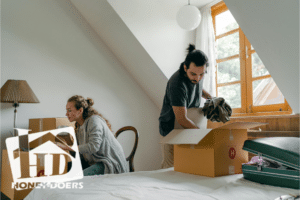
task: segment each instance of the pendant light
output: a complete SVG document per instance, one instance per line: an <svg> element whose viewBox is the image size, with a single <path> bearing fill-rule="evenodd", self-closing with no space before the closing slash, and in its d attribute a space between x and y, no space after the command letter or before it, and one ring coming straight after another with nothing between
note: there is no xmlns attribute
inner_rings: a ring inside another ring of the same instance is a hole
<svg viewBox="0 0 300 200"><path fill-rule="evenodd" d="M188 5L181 7L177 13L176 19L179 26L184 29L188 31L189 31L193 30L199 26L201 19L201 14L198 8L195 6L190 5L190 0L188 0Z"/></svg>

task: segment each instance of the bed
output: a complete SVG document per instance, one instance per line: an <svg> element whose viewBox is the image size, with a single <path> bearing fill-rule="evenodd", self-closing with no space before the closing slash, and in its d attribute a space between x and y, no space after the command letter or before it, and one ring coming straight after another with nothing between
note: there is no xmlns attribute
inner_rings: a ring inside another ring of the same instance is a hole
<svg viewBox="0 0 300 200"><path fill-rule="evenodd" d="M289 194L298 195L300 190L276 187L255 183L244 179L242 174L231 175L213 178L177 172L172 168L150 171L136 172L116 175L112 174L96 176L88 176L74 182L83 182L83 189L35 189L31 191L25 200L33 200L37 199L52 200L78 200L87 199L92 200L96 199L115 200L152 200L165 199L163 200L173 199L183 200L190 199L213 200L273 200L282 195Z"/></svg>

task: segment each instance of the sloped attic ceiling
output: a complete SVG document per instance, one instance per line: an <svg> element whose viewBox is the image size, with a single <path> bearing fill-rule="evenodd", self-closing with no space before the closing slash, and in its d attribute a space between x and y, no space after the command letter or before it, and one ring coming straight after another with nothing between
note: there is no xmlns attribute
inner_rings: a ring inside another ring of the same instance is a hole
<svg viewBox="0 0 300 200"><path fill-rule="evenodd" d="M224 0L244 32L252 44L273 78L295 113L299 113L299 30L299 1L293 0L286 1L278 0L248 1L246 0ZM151 57L151 53L145 44L143 47L142 41L138 41L127 25L122 20L106 0L97 1L91 0L84 1L78 0L70 0L77 8L104 41L124 65L136 81L145 91L159 108L161 105L167 79L159 68L158 63L155 59L155 55ZM196 5L198 1L190 2ZM184 1L176 1L177 4Z"/></svg>
<svg viewBox="0 0 300 200"><path fill-rule="evenodd" d="M189 32L182 29L176 24L176 14L179 8L188 3L187 0L174 1L172 0L156 0L150 1L130 0L126 1L102 0L69 0L74 6L98 34L103 41L112 51L135 80L155 103L160 108L162 104L165 89L167 82L167 77L169 77L178 69L180 64L184 59L186 55L186 49L189 43L194 43L195 36L195 32L191 31ZM214 0L191 1L194 6L201 7Z"/></svg>
<svg viewBox="0 0 300 200"><path fill-rule="evenodd" d="M300 113L299 84L299 0L293 0L284 1L280 0L262 0L258 1L240 0L224 0L225 3L250 42L275 81L280 90L292 108L295 113Z"/></svg>
<svg viewBox="0 0 300 200"><path fill-rule="evenodd" d="M143 89L152 101L160 108L162 104L166 85L168 80L157 65L122 20L109 3L105 0L84 0L86 1L78 0L70 0L72 3L98 34L106 45L107 45L120 61L135 80ZM140 97L132 97L136 99Z"/></svg>
<svg viewBox="0 0 300 200"><path fill-rule="evenodd" d="M187 31L183 29L177 24L176 15L179 9L188 4L188 0L128 0L124 1L116 0L107 0L142 45L157 64L165 75L169 78L177 71L180 64L185 58L186 54L185 50L189 43L195 43L195 31ZM191 5L201 8L214 0L190 0Z"/></svg>
<svg viewBox="0 0 300 200"><path fill-rule="evenodd" d="M174 1L172 0L156 0L150 1L130 0L126 1L102 0L69 0L97 33L104 42L118 58L124 66L131 74L133 78L144 90L147 95L154 101L159 109L162 105L164 93L167 82L167 77L169 77L178 69L180 64L184 59L186 55L186 49L189 43L194 42L194 31L188 32L180 28L176 22L176 13L181 6L188 4L187 0ZM193 5L200 7L214 0L191 1Z"/></svg>

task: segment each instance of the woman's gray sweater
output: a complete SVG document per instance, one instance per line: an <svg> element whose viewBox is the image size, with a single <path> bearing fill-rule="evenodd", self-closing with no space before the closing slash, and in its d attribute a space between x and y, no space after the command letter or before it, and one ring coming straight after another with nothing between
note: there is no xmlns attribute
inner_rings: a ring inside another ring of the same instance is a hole
<svg viewBox="0 0 300 200"><path fill-rule="evenodd" d="M121 146L108 127L104 119L97 115L92 115L84 121L83 125L80 126L76 134L79 146L79 151L83 156L86 161L91 165L101 161L105 167L104 173L115 174L129 172L129 169L122 146Z"/></svg>

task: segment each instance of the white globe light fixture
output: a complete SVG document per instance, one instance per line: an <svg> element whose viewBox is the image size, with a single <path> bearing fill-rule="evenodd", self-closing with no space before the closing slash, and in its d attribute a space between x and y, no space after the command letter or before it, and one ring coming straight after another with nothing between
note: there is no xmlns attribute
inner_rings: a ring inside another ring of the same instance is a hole
<svg viewBox="0 0 300 200"><path fill-rule="evenodd" d="M193 6L188 3L188 5L186 5L179 9L179 10L177 13L176 19L179 26L184 29L188 31L189 31L193 30L199 26L201 19L201 14L199 10L196 6Z"/></svg>

